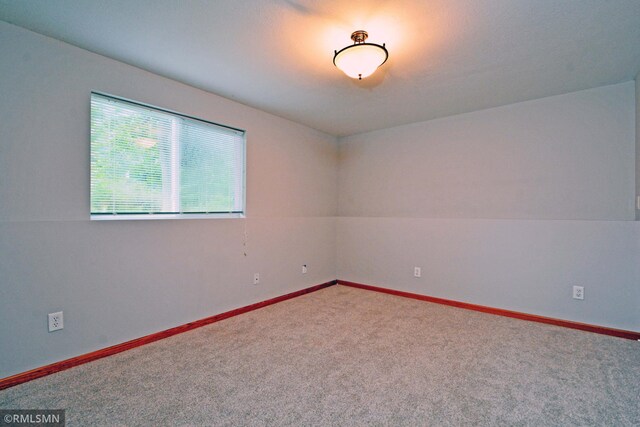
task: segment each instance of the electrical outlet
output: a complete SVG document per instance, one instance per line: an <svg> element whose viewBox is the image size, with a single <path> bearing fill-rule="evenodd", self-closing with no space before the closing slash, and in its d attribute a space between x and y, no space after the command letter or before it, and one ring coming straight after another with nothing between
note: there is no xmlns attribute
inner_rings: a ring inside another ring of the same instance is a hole
<svg viewBox="0 0 640 427"><path fill-rule="evenodd" d="M302 274L307 274L307 265L305 264L303 265L302 266Z"/></svg>
<svg viewBox="0 0 640 427"><path fill-rule="evenodd" d="M584 298L584 287L580 286L573 286L573 297L574 299L583 300Z"/></svg>
<svg viewBox="0 0 640 427"><path fill-rule="evenodd" d="M419 267L414 267L414 277L419 278L421 277L421 268Z"/></svg>
<svg viewBox="0 0 640 427"><path fill-rule="evenodd" d="M49 332L60 330L64 328L63 317L63 312L61 311L59 312L53 313L49 313L48 316L48 328Z"/></svg>
<svg viewBox="0 0 640 427"><path fill-rule="evenodd" d="M260 277L259 273L254 273L253 284L255 285L259 284L260 278Z"/></svg>

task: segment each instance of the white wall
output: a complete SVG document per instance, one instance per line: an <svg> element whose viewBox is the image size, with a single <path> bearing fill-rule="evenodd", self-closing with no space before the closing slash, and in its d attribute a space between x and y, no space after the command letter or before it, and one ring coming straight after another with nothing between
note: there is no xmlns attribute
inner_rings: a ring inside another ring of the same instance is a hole
<svg viewBox="0 0 640 427"><path fill-rule="evenodd" d="M640 331L640 224L634 222L635 166L635 91L633 82L609 86L343 138L339 156L339 203L337 272L340 279L530 313L624 329ZM585 301L574 301L570 294L574 284L585 286ZM413 278L413 266L422 266L422 278Z"/></svg>
<svg viewBox="0 0 640 427"><path fill-rule="evenodd" d="M581 219L629 220L635 217L633 198L635 184L634 137L635 131L634 82L620 84L424 122L343 138L340 150L339 212L343 216L356 216L464 218Z"/></svg>
<svg viewBox="0 0 640 427"><path fill-rule="evenodd" d="M320 283L335 279L335 235L337 151L336 138L217 96L1 22L0 23L0 116L0 282L0 378ZM113 94L247 130L247 219L126 221L89 221L89 103L91 90ZM64 309L65 329L50 334L46 332L47 313ZM261 285L251 285L253 272L261 272ZM302 277L300 268L306 262L310 272ZM249 238L243 247L245 229Z"/></svg>
<svg viewBox="0 0 640 427"><path fill-rule="evenodd" d="M636 163L636 197L640 197L640 72L636 75L635 84L635 93L636 103L635 107L636 117L636 149L635 153ZM638 206L636 200L636 220L640 220L640 209Z"/></svg>
<svg viewBox="0 0 640 427"><path fill-rule="evenodd" d="M346 217L338 219L337 260L338 278L345 280L499 308L610 327L640 331L640 301L639 278L637 265L640 258L640 224L633 221L597 221L523 220ZM572 285L585 286L585 301L572 300ZM413 278L413 266L422 267L422 278Z"/></svg>

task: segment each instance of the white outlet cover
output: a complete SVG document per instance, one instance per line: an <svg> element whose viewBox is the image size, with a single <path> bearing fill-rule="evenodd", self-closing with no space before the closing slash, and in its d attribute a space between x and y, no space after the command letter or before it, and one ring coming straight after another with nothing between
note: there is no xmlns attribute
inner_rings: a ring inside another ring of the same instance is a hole
<svg viewBox="0 0 640 427"><path fill-rule="evenodd" d="M418 278L421 277L421 268L419 267L414 267L414 277Z"/></svg>
<svg viewBox="0 0 640 427"><path fill-rule="evenodd" d="M576 299L580 300L584 300L584 287L580 286L573 286L573 298Z"/></svg>
<svg viewBox="0 0 640 427"><path fill-rule="evenodd" d="M254 282L254 284L258 284L260 280L260 277L259 273L255 273L254 276L253 284Z"/></svg>
<svg viewBox="0 0 640 427"><path fill-rule="evenodd" d="M48 328L49 332L60 330L64 328L64 323L63 312L61 311L59 312L53 313L49 313L48 316Z"/></svg>

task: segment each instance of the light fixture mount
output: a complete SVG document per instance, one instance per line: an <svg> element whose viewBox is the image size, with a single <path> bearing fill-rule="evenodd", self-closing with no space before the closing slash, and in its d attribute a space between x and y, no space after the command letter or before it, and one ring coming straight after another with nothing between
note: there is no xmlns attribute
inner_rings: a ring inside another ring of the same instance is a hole
<svg viewBox="0 0 640 427"><path fill-rule="evenodd" d="M367 38L368 38L368 34L366 31L362 30L357 30L359 31L355 31L351 34L351 38L354 42L356 44L364 43Z"/></svg>
<svg viewBox="0 0 640 427"><path fill-rule="evenodd" d="M372 74L380 66L385 63L388 58L388 52L384 43L380 45L372 43L366 43L369 34L363 30L353 31L351 35L354 44L346 47L338 51L334 51L334 56L333 61L334 65L350 77L359 79L359 80Z"/></svg>

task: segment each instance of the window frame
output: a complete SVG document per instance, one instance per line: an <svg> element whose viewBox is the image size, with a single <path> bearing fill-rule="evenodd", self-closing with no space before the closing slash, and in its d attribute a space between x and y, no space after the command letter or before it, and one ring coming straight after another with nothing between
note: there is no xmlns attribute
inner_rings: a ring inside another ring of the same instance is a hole
<svg viewBox="0 0 640 427"><path fill-rule="evenodd" d="M90 220L95 221L134 220L155 220L188 219L219 219L242 218L246 218L246 205L247 145L246 130L226 125L221 124L182 113L169 109L122 97L98 91L90 91L90 105L91 103L91 98L95 95L131 104L186 119L192 120L217 127L225 128L240 134L242 139L242 162L241 185L242 197L241 201L242 211L222 212L161 213L97 213L91 212L91 203L89 204ZM91 200L91 157L92 153L91 140L91 106L89 113L89 185L89 196Z"/></svg>

